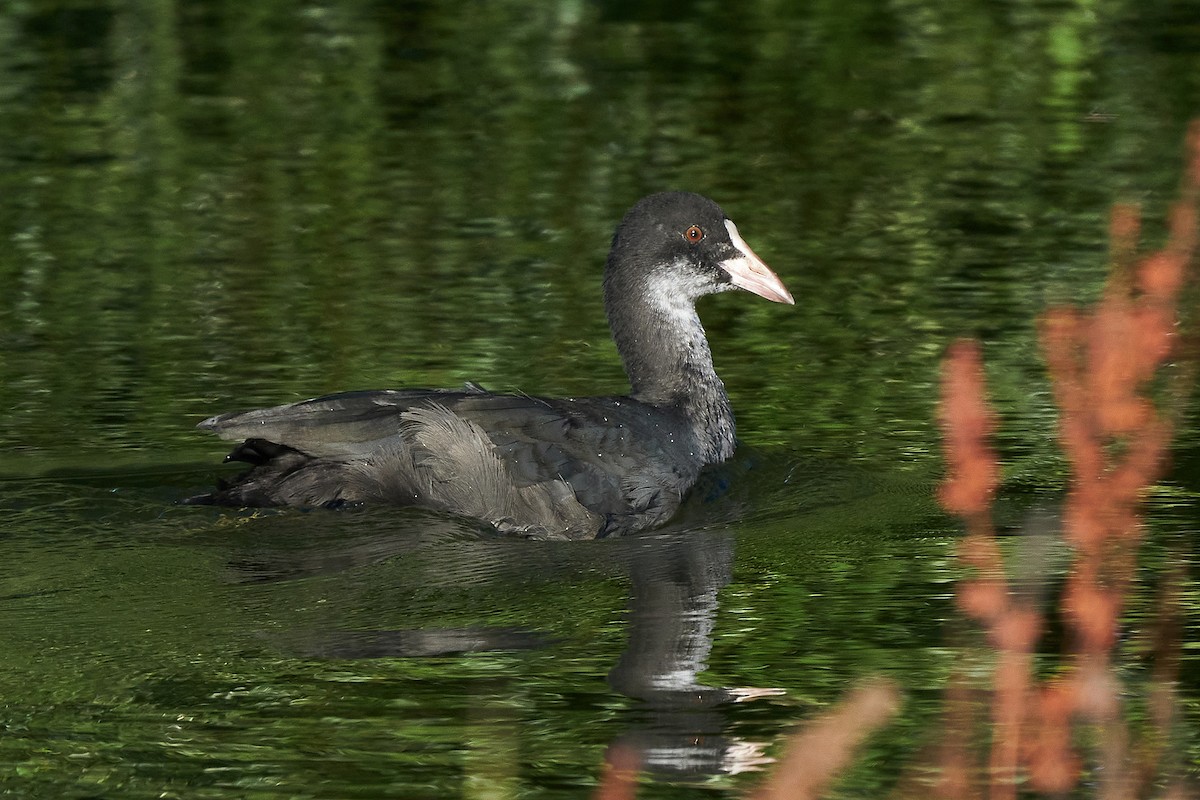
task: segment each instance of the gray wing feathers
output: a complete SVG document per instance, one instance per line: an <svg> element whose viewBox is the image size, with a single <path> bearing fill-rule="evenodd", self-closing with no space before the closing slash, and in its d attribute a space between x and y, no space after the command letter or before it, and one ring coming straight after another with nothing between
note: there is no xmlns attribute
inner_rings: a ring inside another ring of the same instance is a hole
<svg viewBox="0 0 1200 800"><path fill-rule="evenodd" d="M536 536L592 537L617 518L636 528L669 516L677 507L686 476L657 474L634 429L595 424L594 413L568 401L549 402L521 396L484 394L477 391L406 390L344 393L277 407L215 416L198 425L230 440L263 439L291 449L297 463L278 458L249 472L250 482L232 488L226 499L247 504L312 505L379 501L445 510L488 521L500 529Z"/></svg>
<svg viewBox="0 0 1200 800"><path fill-rule="evenodd" d="M429 496L435 503L466 515L488 520L501 529L523 533L543 533L526 529L519 520L539 520L538 528L565 533L570 538L594 535L603 521L578 503L570 485L560 479L549 479L527 485L516 485L505 463L500 460L488 435L480 426L438 405L432 404L405 412L403 423L416 467L427 475ZM387 474L388 470L374 469L373 474Z"/></svg>
<svg viewBox="0 0 1200 800"><path fill-rule="evenodd" d="M402 413L416 403L443 395L456 396L460 393L433 390L401 391L384 390L338 394L275 407L223 414L204 420L197 427L212 431L225 440L263 439L287 446L314 457L351 456L372 451L380 440L385 440L399 431Z"/></svg>

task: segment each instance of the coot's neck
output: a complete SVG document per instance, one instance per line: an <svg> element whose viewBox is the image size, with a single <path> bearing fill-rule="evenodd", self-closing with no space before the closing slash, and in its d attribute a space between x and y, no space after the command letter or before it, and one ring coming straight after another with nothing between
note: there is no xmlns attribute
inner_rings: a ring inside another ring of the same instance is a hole
<svg viewBox="0 0 1200 800"><path fill-rule="evenodd" d="M672 286L652 273L632 281L615 276L610 272L605 281L605 305L613 337L631 383L631 396L638 401L673 411L682 417L699 450L696 455L706 464L721 462L732 456L735 444L735 423L725 386L715 371L707 339L695 307L695 298L677 285Z"/></svg>

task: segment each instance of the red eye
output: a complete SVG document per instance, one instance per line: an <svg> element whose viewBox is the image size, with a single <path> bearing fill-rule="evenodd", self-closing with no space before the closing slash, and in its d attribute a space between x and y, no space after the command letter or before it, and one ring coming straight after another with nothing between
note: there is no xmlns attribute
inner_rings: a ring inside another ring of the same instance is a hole
<svg viewBox="0 0 1200 800"><path fill-rule="evenodd" d="M686 230L684 234L685 239L693 243L701 241L704 237L704 232L697 226L693 225Z"/></svg>

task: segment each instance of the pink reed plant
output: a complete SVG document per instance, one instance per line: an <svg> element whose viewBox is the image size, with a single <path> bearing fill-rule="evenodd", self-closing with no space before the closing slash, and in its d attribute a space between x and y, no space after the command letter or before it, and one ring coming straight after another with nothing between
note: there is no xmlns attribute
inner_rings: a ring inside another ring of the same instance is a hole
<svg viewBox="0 0 1200 800"><path fill-rule="evenodd" d="M1115 799L1144 796L1156 774L1162 747L1131 747L1131 733L1121 717L1121 685L1111 666L1121 615L1133 581L1136 553L1143 531L1139 504L1164 468L1173 426L1170 416L1156 408L1148 393L1170 357L1178 355L1179 302L1197 250L1197 202L1200 197L1200 122L1195 122L1187 136L1188 163L1179 198L1171 213L1166 247L1143 258L1136 258L1140 218L1132 206L1115 206L1109 223L1114 264L1102 298L1091 313L1072 308L1054 308L1042 319L1042 345L1059 409L1059 439L1072 470L1061 535L1074 552L1060 606L1070 645L1066 668L1050 681L1035 680L1032 655L1042 633L1042 614L1012 588L991 521L990 507L998 483L999 465L987 442L995 421L986 404L980 348L971 340L953 344L943 365L942 418L948 475L939 495L944 508L964 519L968 532L959 549L959 559L973 573L957 587L959 609L983 625L996 652L992 694L992 740L987 785L989 798L1015 798L1018 785L1049 794L1063 794L1078 785L1083 765L1074 734L1081 724L1091 725L1099 743L1098 796ZM946 756L937 790L944 797L963 797L971 781L964 759ZM1166 724L1170 713L1157 712L1158 721ZM1190 368L1174 373L1190 379Z"/></svg>

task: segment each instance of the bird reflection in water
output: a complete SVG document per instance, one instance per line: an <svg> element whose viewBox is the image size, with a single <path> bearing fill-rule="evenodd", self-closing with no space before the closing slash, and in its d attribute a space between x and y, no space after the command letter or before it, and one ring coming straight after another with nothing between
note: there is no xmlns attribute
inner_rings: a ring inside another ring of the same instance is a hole
<svg viewBox="0 0 1200 800"><path fill-rule="evenodd" d="M728 531L700 531L639 538L630 562L631 585L628 644L608 677L609 685L623 695L643 701L635 712L637 721L618 743L635 754L644 770L687 775L747 772L770 762L763 754L763 745L727 736L726 704L784 694L781 689L742 687L713 687L698 681L712 647L719 591L732 580L734 538Z"/></svg>
<svg viewBox="0 0 1200 800"><path fill-rule="evenodd" d="M463 528L431 519L419 535L376 534L347 542L334 532L322 538L328 547L296 546L295 535L272 550L260 531L245 542L252 549L232 561L237 581L259 584L343 573L398 558L412 565L436 556L437 571L420 569L421 578L447 589L474 584L482 574L489 580L518 580L531 574L565 583L578 573L611 570L614 577L624 572L630 577L626 645L607 676L611 689L635 701L625 714L629 727L615 743L634 752L643 769L677 778L734 773L755 769L770 761L763 754L764 745L727 735L732 704L784 694L778 689L708 686L698 680L712 648L720 590L731 582L735 537L726 529L677 531L627 537L580 549L578 545L556 546L550 553L521 541L512 546L486 547L478 538L466 539ZM544 649L559 643L552 634L520 627L479 625L456 628L437 627L379 630L308 629L270 636L274 645L303 657L325 659L426 658L485 652ZM330 515L318 514L308 519L330 521Z"/></svg>

